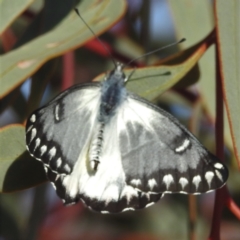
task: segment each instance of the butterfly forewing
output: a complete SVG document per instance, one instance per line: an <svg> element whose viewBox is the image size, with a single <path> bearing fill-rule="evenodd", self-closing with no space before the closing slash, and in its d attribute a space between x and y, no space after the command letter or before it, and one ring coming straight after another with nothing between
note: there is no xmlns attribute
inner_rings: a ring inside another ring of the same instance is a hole
<svg viewBox="0 0 240 240"><path fill-rule="evenodd" d="M96 118L95 116L97 111L97 103L99 102L100 90L99 86L97 84L93 84L90 88L89 85L82 85L78 87L73 87L57 97L57 98L44 107L32 113L27 122L26 127L26 140L29 151L34 157L42 161L46 166L50 166L52 170L62 173L70 173L83 147L86 143L86 140L91 132L91 129ZM76 137L76 132L82 133Z"/></svg>
<svg viewBox="0 0 240 240"><path fill-rule="evenodd" d="M167 192L172 193L176 192L197 194L210 191L221 187L226 181L228 177L228 173L227 169L217 158L201 145L199 141L174 118L163 110L145 100L131 94L129 94L128 101L125 101L123 106L119 112L119 136L123 167L126 177L126 181L131 185L143 191L160 192Z"/></svg>

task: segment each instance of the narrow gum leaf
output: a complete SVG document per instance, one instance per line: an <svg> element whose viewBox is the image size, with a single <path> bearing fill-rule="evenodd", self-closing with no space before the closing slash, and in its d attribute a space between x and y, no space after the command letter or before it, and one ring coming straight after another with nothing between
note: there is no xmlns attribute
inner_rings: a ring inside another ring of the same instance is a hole
<svg viewBox="0 0 240 240"><path fill-rule="evenodd" d="M198 1L191 1L185 0L181 1L169 0L170 7L175 24L175 28L177 32L177 36L186 38L186 41L182 45L187 48L191 46L197 42L204 39L214 28L214 23L213 6L210 1L206 0ZM198 84L200 89L201 97L204 107L207 111L209 116L214 123L216 109L215 92L216 87L215 84L215 51L214 46L210 46L198 63L200 71L200 78ZM231 137L228 122L224 120L224 137L225 141L229 148L231 148ZM222 21L226 20L226 14L224 20L224 16ZM225 1L226 6L228 1ZM239 32L238 30L235 31Z"/></svg>
<svg viewBox="0 0 240 240"><path fill-rule="evenodd" d="M92 33L89 30L82 22L74 11L71 11L63 20L60 24L56 26L53 30L31 41L24 45L1 56L0 57L1 70L0 79L0 99L7 94L13 89L20 85L24 81L35 72L48 60L81 46L93 37ZM102 1L92 0L88 1L85 1L77 6L85 20L96 34L99 35L118 21L124 13L126 8L126 0L119 0L117 6L115 1L109 0Z"/></svg>
<svg viewBox="0 0 240 240"><path fill-rule="evenodd" d="M228 120L230 125L231 134L236 158L240 168L240 67L239 69L240 63L240 21L239 17L240 9L240 1L220 1L216 1L216 5L217 35L220 57L221 68L221 72L223 79L223 83L224 99L227 111Z"/></svg>
<svg viewBox="0 0 240 240"><path fill-rule="evenodd" d="M25 143L25 129L23 125L14 124L0 129L0 192L10 192L25 189L36 185L46 181L46 177L41 163L30 157L26 150Z"/></svg>
<svg viewBox="0 0 240 240"><path fill-rule="evenodd" d="M169 66L155 66L140 68L136 70L130 80L128 81L126 86L128 90L137 94L145 98L150 101L154 100L161 94L173 86L183 78L193 67L199 60L206 50L207 45L202 44L193 52L191 56L186 59L185 61L180 64L173 65ZM94 79L94 81L100 81L104 78L104 74L101 74ZM127 77L134 70L132 69L125 69L124 71Z"/></svg>
<svg viewBox="0 0 240 240"><path fill-rule="evenodd" d="M4 0L0 1L0 7L1 11L0 18L0 35L3 33L6 28L10 26L15 19L25 10L29 7L29 5L35 0L27 0L15 1Z"/></svg>

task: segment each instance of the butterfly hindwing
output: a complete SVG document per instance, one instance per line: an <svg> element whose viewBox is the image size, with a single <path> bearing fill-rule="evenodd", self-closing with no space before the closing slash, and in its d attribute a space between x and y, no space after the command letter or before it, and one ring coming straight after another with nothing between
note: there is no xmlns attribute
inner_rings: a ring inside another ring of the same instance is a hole
<svg viewBox="0 0 240 240"><path fill-rule="evenodd" d="M184 127L172 116L155 105L133 94L129 94L128 100L124 102L124 104L119 112L119 136L123 167L126 177L127 183L143 191L160 192L167 192L172 193L176 192L197 194L198 193L207 192L220 187L225 183L228 177L228 172L226 167L212 154Z"/></svg>
<svg viewBox="0 0 240 240"><path fill-rule="evenodd" d="M143 208L159 200L162 194L160 193L155 194L141 191L127 184L125 180L125 174L122 167L121 155L119 149L117 131L113 131L116 127L116 121L117 117L113 117L104 128L102 154L99 160L100 162L96 170L91 166L91 162L89 160L89 151L86 149L82 149L77 161L71 174L70 175L62 176L58 179L56 186L61 185L63 190L63 194L62 198L66 199L66 203L72 203L76 197L81 199L87 206L96 211L107 212L118 212ZM96 121L94 131L92 134L93 137L98 128L98 121ZM92 140L90 140L89 144L85 145L88 146L91 144Z"/></svg>

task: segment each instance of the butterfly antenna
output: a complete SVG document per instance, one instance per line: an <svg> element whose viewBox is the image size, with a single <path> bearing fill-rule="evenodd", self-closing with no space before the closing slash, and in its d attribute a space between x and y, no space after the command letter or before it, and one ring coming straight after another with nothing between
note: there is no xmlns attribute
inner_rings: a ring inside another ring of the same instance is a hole
<svg viewBox="0 0 240 240"><path fill-rule="evenodd" d="M109 55L110 56L113 63L116 68L117 66L117 65L110 51L109 50L103 43L100 39L93 31L87 23L80 14L79 10L76 8L74 9L77 14L87 27L91 32L93 35L101 45L106 51Z"/></svg>
<svg viewBox="0 0 240 240"><path fill-rule="evenodd" d="M138 57L134 59L133 59L126 64L125 63L124 67L131 64L133 62L139 59L152 54L162 50L170 47L181 43L185 41L187 39L183 38L182 39L178 41L165 46L149 52Z"/></svg>

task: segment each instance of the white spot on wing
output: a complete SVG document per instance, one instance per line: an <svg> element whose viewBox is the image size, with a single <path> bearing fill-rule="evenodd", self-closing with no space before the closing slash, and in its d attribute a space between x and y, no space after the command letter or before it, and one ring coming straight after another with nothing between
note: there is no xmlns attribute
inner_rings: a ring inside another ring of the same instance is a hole
<svg viewBox="0 0 240 240"><path fill-rule="evenodd" d="M133 179L129 182L136 187L140 185L141 185L141 180L139 179Z"/></svg>
<svg viewBox="0 0 240 240"><path fill-rule="evenodd" d="M164 184L165 182L166 188L167 189L168 189L170 185L170 184L174 182L173 176L170 174L168 174L164 176L163 179Z"/></svg>
<svg viewBox="0 0 240 240"><path fill-rule="evenodd" d="M60 167L62 163L62 159L59 157L56 162L57 169L58 168Z"/></svg>
<svg viewBox="0 0 240 240"><path fill-rule="evenodd" d="M134 211L135 209L131 207L130 208L126 208L121 211L123 212L130 211Z"/></svg>
<svg viewBox="0 0 240 240"><path fill-rule="evenodd" d="M201 181L201 177L202 176L198 175L194 177L192 181L195 186L196 186L196 191L198 189L199 185L199 184Z"/></svg>
<svg viewBox="0 0 240 240"><path fill-rule="evenodd" d="M50 159L51 159L55 156L56 152L56 148L54 147L52 147L49 152Z"/></svg>
<svg viewBox="0 0 240 240"><path fill-rule="evenodd" d="M102 214L109 214L111 212L107 211L101 211Z"/></svg>
<svg viewBox="0 0 240 240"><path fill-rule="evenodd" d="M67 175L62 178L62 182L66 189L68 189L68 183L70 179L70 177L71 176Z"/></svg>
<svg viewBox="0 0 240 240"><path fill-rule="evenodd" d="M78 193L78 181L74 178L70 179L72 180L70 184L69 183L68 188L69 192L68 193L71 198L75 198Z"/></svg>
<svg viewBox="0 0 240 240"><path fill-rule="evenodd" d="M189 139L185 139L182 145L176 148L175 151L177 152L181 152L185 150L186 150L190 143L190 140Z"/></svg>
<svg viewBox="0 0 240 240"><path fill-rule="evenodd" d="M57 179L60 178L60 174L57 174L55 180L55 181L59 180Z"/></svg>
<svg viewBox="0 0 240 240"><path fill-rule="evenodd" d="M41 156L46 152L47 148L47 147L48 146L44 145L40 148L41 153L40 154Z"/></svg>
<svg viewBox="0 0 240 240"><path fill-rule="evenodd" d="M148 180L148 185L151 190L156 186L157 186L157 184L156 180L152 178L153 179Z"/></svg>
<svg viewBox="0 0 240 240"><path fill-rule="evenodd" d="M43 164L45 172L47 173L48 172L48 168L44 165Z"/></svg>
<svg viewBox="0 0 240 240"><path fill-rule="evenodd" d="M36 116L37 115L33 114L30 119L30 121L34 123L36 120Z"/></svg>
<svg viewBox="0 0 240 240"><path fill-rule="evenodd" d="M151 206L156 202L151 202L149 203L145 206L146 208Z"/></svg>
<svg viewBox="0 0 240 240"><path fill-rule="evenodd" d="M31 131L31 136L30 143L36 136L37 132L36 128L33 128Z"/></svg>
<svg viewBox="0 0 240 240"><path fill-rule="evenodd" d="M37 138L35 142L34 152L39 146L41 141L40 138Z"/></svg>
<svg viewBox="0 0 240 240"><path fill-rule="evenodd" d="M223 182L222 174L217 170L215 170L216 175L220 181L221 180Z"/></svg>
<svg viewBox="0 0 240 240"><path fill-rule="evenodd" d="M179 179L179 183L181 184L182 189L184 189L184 187L188 184L188 180L186 178L182 177Z"/></svg>
<svg viewBox="0 0 240 240"><path fill-rule="evenodd" d="M55 108L55 118L58 122L59 120L59 105L56 105Z"/></svg>
<svg viewBox="0 0 240 240"><path fill-rule="evenodd" d="M28 127L27 132L28 133L33 127L33 125L32 125Z"/></svg>
<svg viewBox="0 0 240 240"><path fill-rule="evenodd" d="M64 170L65 170L69 173L71 170L68 164L65 164L64 166Z"/></svg>
<svg viewBox="0 0 240 240"><path fill-rule="evenodd" d="M210 171L208 171L207 173L206 171L205 178L207 181L210 189L211 185L212 179L214 175L214 173Z"/></svg>
<svg viewBox="0 0 240 240"><path fill-rule="evenodd" d="M131 186L126 185L123 190L122 193L121 199L122 197L126 197L127 201L127 204L129 204L131 200L134 196L137 197L138 195L136 190Z"/></svg>
<svg viewBox="0 0 240 240"><path fill-rule="evenodd" d="M223 167L224 166L220 163L216 163L215 162L214 167L218 169L222 169Z"/></svg>

